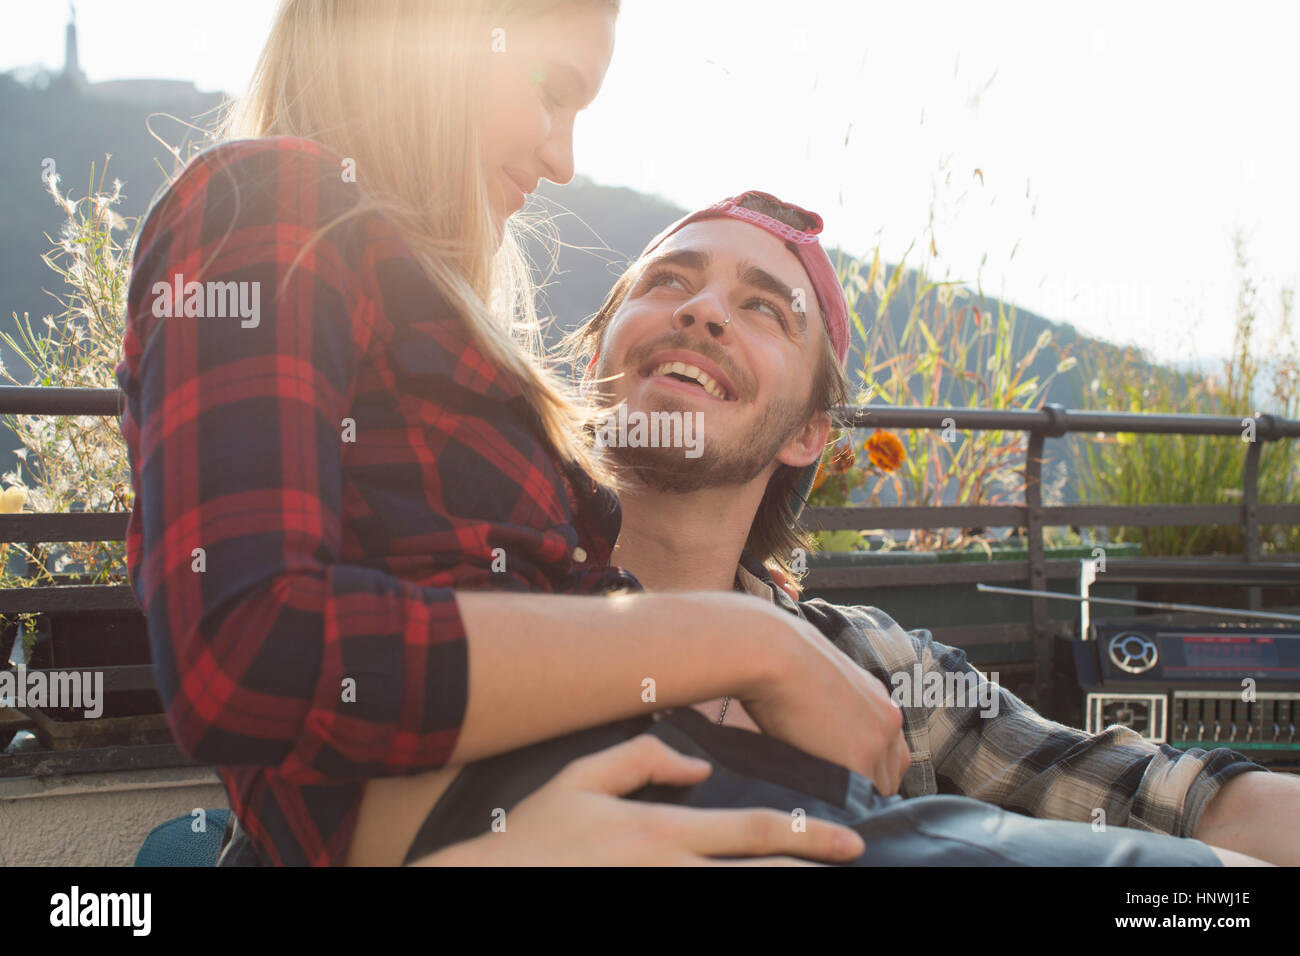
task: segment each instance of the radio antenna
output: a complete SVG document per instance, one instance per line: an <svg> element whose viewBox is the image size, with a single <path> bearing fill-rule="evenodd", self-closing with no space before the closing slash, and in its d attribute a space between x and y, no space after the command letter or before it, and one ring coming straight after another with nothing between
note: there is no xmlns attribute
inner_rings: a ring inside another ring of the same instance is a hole
<svg viewBox="0 0 1300 956"><path fill-rule="evenodd" d="M1056 592L995 586L979 583L977 591L1018 595L1029 597L1044 598L1172 611L1252 618L1300 623L1300 615L1252 610L1166 602L1154 602L1126 599L1103 598Z"/></svg>

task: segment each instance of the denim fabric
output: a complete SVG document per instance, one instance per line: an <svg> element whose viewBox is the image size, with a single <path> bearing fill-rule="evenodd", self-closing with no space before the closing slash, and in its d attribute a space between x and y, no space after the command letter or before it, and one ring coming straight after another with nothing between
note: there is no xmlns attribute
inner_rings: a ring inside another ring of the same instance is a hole
<svg viewBox="0 0 1300 956"><path fill-rule="evenodd" d="M1098 832L1086 823L1034 819L965 797L942 795L909 798L881 796L870 780L766 736L714 724L692 709L682 709L593 728L466 766L429 815L408 852L408 863L453 843L489 832L495 809L509 810L572 761L647 731L681 752L709 760L715 769L704 781L688 788L649 786L629 795L633 799L703 808L766 807L830 820L850 826L862 836L868 848L855 866L1220 866L1217 856L1202 842L1115 827Z"/></svg>

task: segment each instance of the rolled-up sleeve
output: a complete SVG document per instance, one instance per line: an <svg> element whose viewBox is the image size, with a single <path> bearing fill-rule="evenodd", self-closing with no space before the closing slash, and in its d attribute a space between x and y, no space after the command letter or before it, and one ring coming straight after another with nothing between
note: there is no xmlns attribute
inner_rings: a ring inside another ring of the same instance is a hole
<svg viewBox="0 0 1300 956"><path fill-rule="evenodd" d="M1241 773L1265 769L1229 748L1181 750L1149 742L1131 729L1115 725L1093 734L1048 719L967 662L965 651L936 642L926 630L904 631L890 616L872 607L836 607L819 601L814 623L834 634L833 641L891 688L931 686L945 690L932 696L914 693L903 700L904 730L914 762L902 784L905 797L944 792L964 795L1036 817L1129 827L1183 837L1193 836L1205 806L1228 781ZM948 694L948 688L961 688L962 694Z"/></svg>

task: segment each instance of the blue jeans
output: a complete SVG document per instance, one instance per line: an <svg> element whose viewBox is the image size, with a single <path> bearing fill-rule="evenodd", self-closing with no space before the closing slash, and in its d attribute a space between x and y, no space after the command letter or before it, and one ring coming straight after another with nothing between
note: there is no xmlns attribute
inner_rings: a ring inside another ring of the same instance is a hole
<svg viewBox="0 0 1300 956"><path fill-rule="evenodd" d="M448 845L489 832L496 808L508 810L544 784L570 762L647 731L682 753L710 760L715 769L704 781L691 787L647 786L630 795L632 799L702 808L770 808L843 823L863 836L867 849L854 866L1220 866L1217 856L1203 842L1114 827L1098 832L1090 824L1030 818L966 797L939 795L914 798L882 797L870 780L767 736L716 725L694 710L686 708L588 729L468 765L439 800L414 840L405 861L409 863Z"/></svg>

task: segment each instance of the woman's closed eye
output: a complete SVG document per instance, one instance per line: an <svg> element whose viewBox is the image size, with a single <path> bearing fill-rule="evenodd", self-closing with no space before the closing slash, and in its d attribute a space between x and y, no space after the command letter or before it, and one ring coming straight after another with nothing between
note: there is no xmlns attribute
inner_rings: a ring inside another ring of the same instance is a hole
<svg viewBox="0 0 1300 956"><path fill-rule="evenodd" d="M549 111L554 113L564 109L564 104L560 97L555 94L547 85L541 85L540 88L544 104Z"/></svg>

